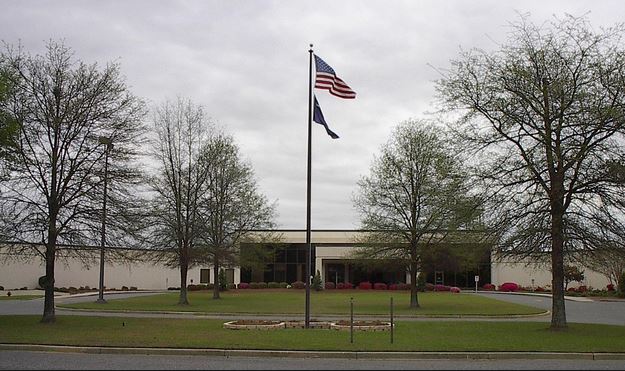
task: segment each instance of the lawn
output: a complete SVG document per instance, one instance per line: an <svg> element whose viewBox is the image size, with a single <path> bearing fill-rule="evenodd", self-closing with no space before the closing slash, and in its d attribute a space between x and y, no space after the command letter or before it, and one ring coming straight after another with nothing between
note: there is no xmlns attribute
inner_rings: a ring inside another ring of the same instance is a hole
<svg viewBox="0 0 625 371"><path fill-rule="evenodd" d="M447 292L429 292L419 293L420 309L409 309L409 292L401 291L366 291L352 290L348 291L328 290L319 292L311 292L311 315L348 315L350 308L350 298L353 298L355 315L387 315L390 310L390 297L394 299L394 313L399 316L426 316L471 315L498 316L536 314L545 312L541 309L510 303L472 294L454 294ZM178 293L169 293L121 299L111 299L105 305L88 302L72 304L57 303L58 307L105 310L161 311L211 313L272 314L303 314L305 309L305 292L301 290L235 290L223 292L219 300L212 299L212 292L203 291L189 292L189 306L177 305Z"/></svg>
<svg viewBox="0 0 625 371"><path fill-rule="evenodd" d="M41 298L44 296L42 295L13 295L9 296L0 296L0 300L29 300L34 299Z"/></svg>
<svg viewBox="0 0 625 371"><path fill-rule="evenodd" d="M354 343L350 344L350 331L287 329L269 331L255 330L228 330L223 328L223 320L103 317L59 316L54 324L41 324L39 316L0 316L0 343L99 346L248 349L351 351L519 351L556 352L625 352L625 326L618 326L570 323L568 331L552 332L548 330L549 323L528 322L397 321L394 336L394 344L390 344L390 332L354 332Z"/></svg>

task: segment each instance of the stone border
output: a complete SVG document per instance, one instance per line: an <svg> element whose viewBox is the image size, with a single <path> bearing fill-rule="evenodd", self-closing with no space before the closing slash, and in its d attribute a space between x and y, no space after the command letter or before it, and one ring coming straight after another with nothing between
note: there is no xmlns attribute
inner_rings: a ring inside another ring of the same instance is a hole
<svg viewBox="0 0 625 371"><path fill-rule="evenodd" d="M300 329L305 328L305 321L286 321L264 320L234 320L223 323L224 329L241 330L264 330L291 329L295 328ZM346 321L335 322L323 321L309 321L309 327L313 329L329 329L343 331L350 331L352 328L356 331L367 331L371 332L382 331L390 331L391 327L391 322L373 321L360 320L353 323L353 327Z"/></svg>
<svg viewBox="0 0 625 371"><path fill-rule="evenodd" d="M279 321L256 321L259 322L269 322L267 323L258 323L236 324L240 320L235 320L224 323L223 327L227 329L240 330L246 330L250 329L259 330L266 330L285 329L285 322ZM254 322L249 320L247 321Z"/></svg>
<svg viewBox="0 0 625 371"><path fill-rule="evenodd" d="M330 329L332 324L332 322L328 321L309 321L309 327L315 329ZM305 321L285 321L285 328L297 328L304 329L305 327Z"/></svg>
<svg viewBox="0 0 625 371"><path fill-rule="evenodd" d="M390 331L391 327L391 322L382 322L378 324L365 324L372 322L380 322L378 321L354 321L353 330L358 331L367 331L371 332L380 331ZM332 329L342 331L350 331L352 327L350 324L344 324L332 323L330 327Z"/></svg>

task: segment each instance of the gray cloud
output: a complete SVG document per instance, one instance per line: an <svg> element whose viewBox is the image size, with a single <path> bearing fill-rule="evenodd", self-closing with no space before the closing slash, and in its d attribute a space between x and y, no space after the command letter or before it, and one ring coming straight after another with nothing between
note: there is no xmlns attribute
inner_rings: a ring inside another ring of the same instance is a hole
<svg viewBox="0 0 625 371"><path fill-rule="evenodd" d="M42 52L46 39L62 39L75 50L76 57L88 63L118 61L134 93L154 105L177 96L187 97L204 106L207 114L236 138L245 157L253 164L261 189L269 199L278 201L279 223L282 228L304 228L306 220L306 164L308 43L315 43L315 49L359 95L355 100L340 100L320 90L316 93L330 127L342 137L337 140L330 139L318 124L313 126L312 228L353 228L358 226L358 218L350 202L357 180L367 172L372 159L397 123L412 117L423 117L434 108L434 82L439 76L434 68L445 68L461 47L493 49L506 38L508 22L516 20L518 12L530 12L532 21L539 23L564 14L582 15L586 13L593 26L608 26L621 21L625 5L618 1L455 1L451 0L419 1L322 1L308 2L271 1L63 1L31 1L9 0L3 2L0 17L1 39L10 44L20 43L32 53Z"/></svg>

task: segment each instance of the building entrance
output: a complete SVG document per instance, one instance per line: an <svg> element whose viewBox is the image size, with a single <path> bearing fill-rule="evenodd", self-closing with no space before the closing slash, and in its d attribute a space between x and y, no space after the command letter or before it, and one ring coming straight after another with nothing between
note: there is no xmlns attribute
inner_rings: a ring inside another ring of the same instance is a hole
<svg viewBox="0 0 625 371"><path fill-rule="evenodd" d="M331 263L326 266L324 282L331 282L335 284L348 282L346 280L346 265L344 264Z"/></svg>

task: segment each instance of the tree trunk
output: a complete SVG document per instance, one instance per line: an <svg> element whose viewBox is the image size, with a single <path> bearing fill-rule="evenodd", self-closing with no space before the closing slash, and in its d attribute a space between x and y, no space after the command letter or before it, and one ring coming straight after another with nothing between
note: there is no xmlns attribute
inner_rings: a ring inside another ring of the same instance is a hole
<svg viewBox="0 0 625 371"><path fill-rule="evenodd" d="M213 299L220 299L220 293L219 272L219 260L215 259L213 268L214 280Z"/></svg>
<svg viewBox="0 0 625 371"><path fill-rule="evenodd" d="M410 273L411 281L410 285L411 289L410 302L410 308L419 308L420 306L418 300L417 277L417 269L416 264L411 264Z"/></svg>
<svg viewBox="0 0 625 371"><path fill-rule="evenodd" d="M551 254L552 264L552 317L550 330L565 330L567 326L564 295L564 258L563 213L560 207L552 207L551 215L552 219L551 233L552 237L552 250Z"/></svg>
<svg viewBox="0 0 625 371"><path fill-rule="evenodd" d="M56 238L55 232L49 230L48 237L48 242L46 246L45 260L46 266L46 277L44 287L44 309L41 321L43 323L52 323L56 321L55 312L54 293L55 271L54 272L55 264Z"/></svg>
<svg viewBox="0 0 625 371"><path fill-rule="evenodd" d="M181 259L180 272L181 278L181 282L179 300L178 304L181 305L188 305L187 286L186 281L187 283L188 266L186 260L187 259Z"/></svg>

